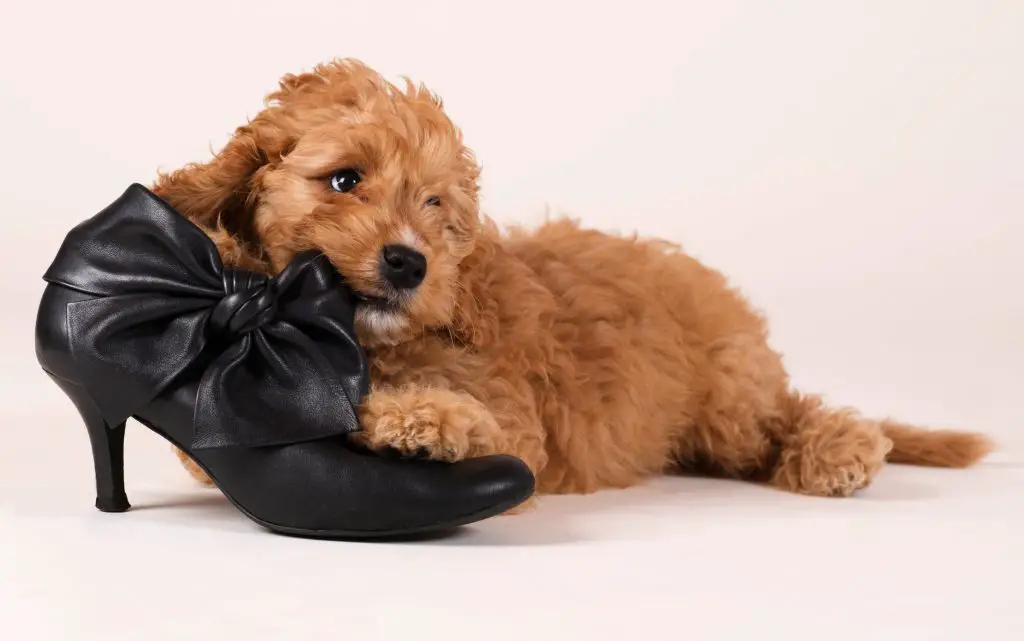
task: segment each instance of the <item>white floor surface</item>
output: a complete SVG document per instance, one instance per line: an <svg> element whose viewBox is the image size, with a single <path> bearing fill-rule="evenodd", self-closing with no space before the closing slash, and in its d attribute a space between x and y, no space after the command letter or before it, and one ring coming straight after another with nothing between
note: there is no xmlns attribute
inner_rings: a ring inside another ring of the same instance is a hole
<svg viewBox="0 0 1024 641"><path fill-rule="evenodd" d="M256 640L545 639L750 639L1019 640L1024 638L1024 527L1024 463L1012 454L1001 454L973 471L952 471L890 466L867 491L852 499L812 499L743 483L697 478L665 478L634 489L580 497L546 497L532 514L491 519L441 539L396 543L322 542L271 535L245 519L216 491L195 487L178 467L164 442L139 426L130 429L127 446L128 493L135 507L126 514L108 515L94 510L87 439L69 405L55 395L47 411L6 412L5 427L23 433L22 447L0 450L0 638L22 641Z"/></svg>

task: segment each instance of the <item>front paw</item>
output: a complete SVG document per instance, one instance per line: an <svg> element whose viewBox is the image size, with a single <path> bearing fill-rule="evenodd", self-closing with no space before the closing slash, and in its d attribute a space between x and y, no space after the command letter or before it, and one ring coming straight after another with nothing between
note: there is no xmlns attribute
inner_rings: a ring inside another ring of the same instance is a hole
<svg viewBox="0 0 1024 641"><path fill-rule="evenodd" d="M368 396L361 412L362 431L352 435L353 440L375 450L393 450L403 455L450 462L495 452L500 436L500 430L492 415L483 404L468 395L441 389L413 388L412 389L375 391Z"/></svg>
<svg viewBox="0 0 1024 641"><path fill-rule="evenodd" d="M519 505L508 510L501 515L504 516L512 516L524 514L533 511L537 506L537 498L535 494Z"/></svg>
<svg viewBox="0 0 1024 641"><path fill-rule="evenodd" d="M171 446L184 468L188 471L192 478L202 485L209 487L214 487L214 482L196 462L188 455L176 447Z"/></svg>

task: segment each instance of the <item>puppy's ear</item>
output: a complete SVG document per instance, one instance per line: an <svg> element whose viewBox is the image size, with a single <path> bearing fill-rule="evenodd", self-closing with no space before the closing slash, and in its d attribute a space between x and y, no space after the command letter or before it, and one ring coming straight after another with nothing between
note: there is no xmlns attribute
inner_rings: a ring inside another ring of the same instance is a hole
<svg viewBox="0 0 1024 641"><path fill-rule="evenodd" d="M265 111L252 122L237 129L227 144L209 162L189 164L173 172L159 175L153 191L198 225L233 236L243 244L258 248L259 240L254 227L254 211L258 201L261 174L264 167L279 162L292 144L281 128L274 125L269 113Z"/></svg>

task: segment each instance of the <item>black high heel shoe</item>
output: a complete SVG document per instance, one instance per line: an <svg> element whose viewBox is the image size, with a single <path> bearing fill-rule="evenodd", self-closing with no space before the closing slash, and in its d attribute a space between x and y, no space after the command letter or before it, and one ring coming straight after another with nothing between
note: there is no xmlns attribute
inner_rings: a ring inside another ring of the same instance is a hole
<svg viewBox="0 0 1024 641"><path fill-rule="evenodd" d="M532 495L535 481L527 466L515 457L491 456L451 464L383 458L348 445L344 434L360 429L355 409L368 389L367 361L353 334L355 297L326 258L313 252L299 255L275 278L223 266L213 243L203 232L143 186L133 184L115 203L70 231L44 279L48 282L37 317L36 350L40 364L76 405L89 432L95 465L98 509L112 513L129 509L123 481L123 439L126 420L132 416L192 456L237 508L259 524L281 533L344 538L391 536L467 524L506 511Z"/></svg>

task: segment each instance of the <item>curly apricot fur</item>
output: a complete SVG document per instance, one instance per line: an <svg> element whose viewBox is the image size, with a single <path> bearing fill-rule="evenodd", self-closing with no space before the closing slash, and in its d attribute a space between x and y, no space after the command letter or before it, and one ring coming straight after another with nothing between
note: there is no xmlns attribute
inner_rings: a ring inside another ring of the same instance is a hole
<svg viewBox="0 0 1024 641"><path fill-rule="evenodd" d="M555 220L533 231L513 229L503 234L477 210L478 166L434 94L410 83L399 89L357 61L323 64L310 73L285 76L261 113L239 130L215 158L160 177L154 189L213 236L227 263L274 272L301 250L314 247L324 252L359 292L380 296L379 253L385 243L412 243L429 260L426 281L392 310L365 310L356 327L370 354L373 390L364 405L362 444L445 460L502 452L519 456L537 473L539 492L587 492L630 484L680 467L769 482L787 490L823 496L846 496L868 484L885 460L964 468L986 455L991 445L982 435L921 429L865 419L851 410L828 408L819 398L792 391L779 355L768 346L765 321L722 276L666 241L618 237L581 228L575 221ZM333 193L324 180L334 170L356 166L365 178L351 195Z"/></svg>

